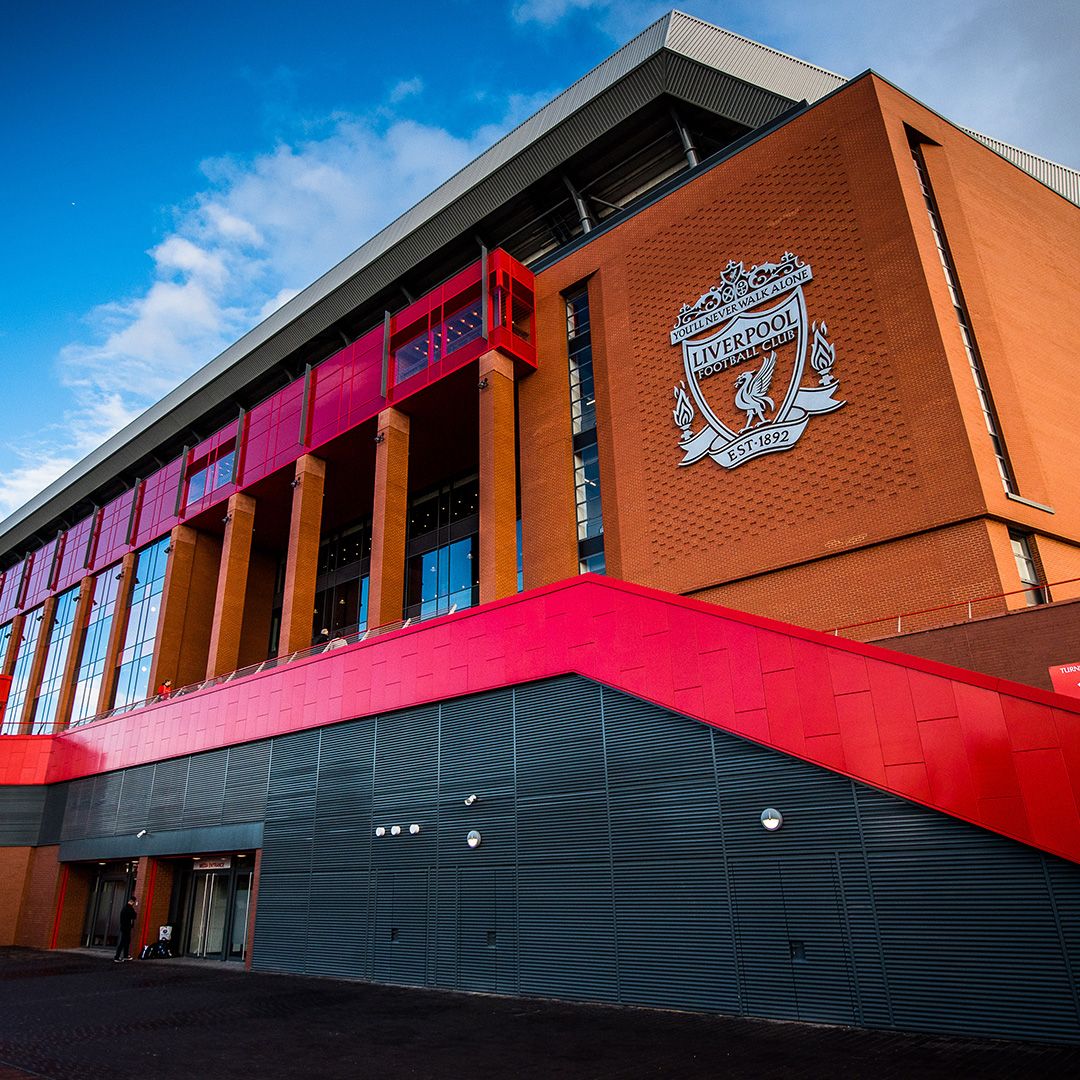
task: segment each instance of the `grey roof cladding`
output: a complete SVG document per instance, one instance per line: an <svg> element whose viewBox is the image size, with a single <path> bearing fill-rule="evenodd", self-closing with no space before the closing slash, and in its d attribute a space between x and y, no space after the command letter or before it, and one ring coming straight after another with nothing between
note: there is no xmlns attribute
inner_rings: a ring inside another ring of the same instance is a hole
<svg viewBox="0 0 1080 1080"><path fill-rule="evenodd" d="M680 12L672 11L652 24L348 256L0 523L0 554L26 544L37 531L53 525L57 518L167 440L177 437L212 408L276 366L286 356L390 284L444 244L474 226L485 215L648 102L665 93L705 106L752 128L768 122L795 102L816 100L841 87L845 78ZM1074 202L1080 194L1080 174L972 132L968 133Z"/></svg>

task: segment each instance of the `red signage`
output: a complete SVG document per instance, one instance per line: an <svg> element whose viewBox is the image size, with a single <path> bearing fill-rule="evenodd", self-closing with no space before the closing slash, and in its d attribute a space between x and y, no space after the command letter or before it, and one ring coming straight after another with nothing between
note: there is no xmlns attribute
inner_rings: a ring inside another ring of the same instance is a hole
<svg viewBox="0 0 1080 1080"><path fill-rule="evenodd" d="M1069 663L1064 665L1050 666L1049 671L1053 688L1056 693L1080 698L1080 663Z"/></svg>

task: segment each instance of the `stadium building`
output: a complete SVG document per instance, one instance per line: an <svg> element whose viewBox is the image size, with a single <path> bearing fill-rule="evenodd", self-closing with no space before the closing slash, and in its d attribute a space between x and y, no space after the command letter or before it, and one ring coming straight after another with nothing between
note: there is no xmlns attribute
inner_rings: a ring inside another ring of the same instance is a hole
<svg viewBox="0 0 1080 1080"><path fill-rule="evenodd" d="M0 741L0 942L46 948L114 948L124 898L140 897L139 948L171 926L173 952L274 970L454 989L662 1006L877 1027L1070 1041L1080 1034L1080 697L1061 694L1080 655L1080 379L1080 175L950 123L871 71L849 81L674 11L652 25L203 368L0 525L0 646L6 695Z"/></svg>

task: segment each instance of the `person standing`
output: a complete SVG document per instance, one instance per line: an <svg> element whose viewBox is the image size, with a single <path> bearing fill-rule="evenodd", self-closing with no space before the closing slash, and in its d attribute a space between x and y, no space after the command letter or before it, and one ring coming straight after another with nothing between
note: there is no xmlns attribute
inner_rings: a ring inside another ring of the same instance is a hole
<svg viewBox="0 0 1080 1080"><path fill-rule="evenodd" d="M137 916L137 901L134 897L130 897L120 914L120 933L116 951L113 962L119 963L133 958L130 954L130 945L132 932Z"/></svg>

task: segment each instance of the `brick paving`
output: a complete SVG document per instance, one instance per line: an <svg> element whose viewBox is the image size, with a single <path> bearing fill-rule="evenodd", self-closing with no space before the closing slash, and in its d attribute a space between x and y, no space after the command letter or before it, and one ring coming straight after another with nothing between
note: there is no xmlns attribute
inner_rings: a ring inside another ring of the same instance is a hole
<svg viewBox="0 0 1080 1080"><path fill-rule="evenodd" d="M254 1080L405 1078L412 1080L555 1080L636 1080L640 1078L869 1078L873 1080L1050 1077L1080 1074L1080 1048L892 1033L704 1015L381 987L365 983L246 973L226 965L144 960L115 966L105 954L0 949L0 1080L40 1077L50 1080L174 1080Z"/></svg>

